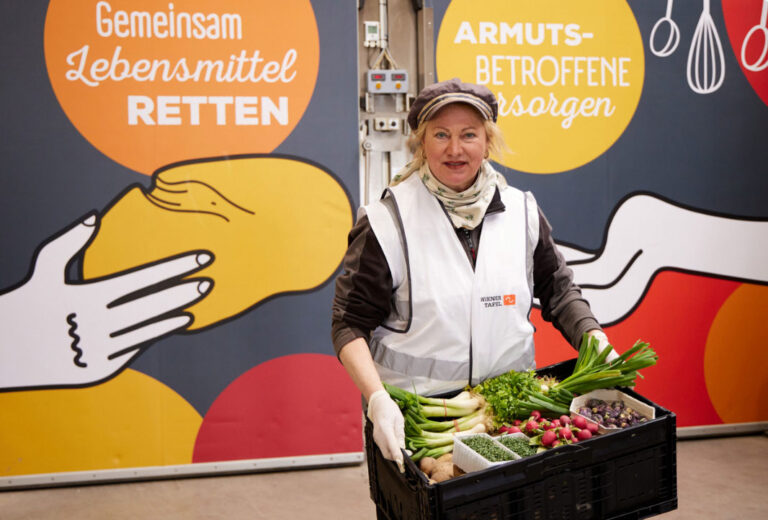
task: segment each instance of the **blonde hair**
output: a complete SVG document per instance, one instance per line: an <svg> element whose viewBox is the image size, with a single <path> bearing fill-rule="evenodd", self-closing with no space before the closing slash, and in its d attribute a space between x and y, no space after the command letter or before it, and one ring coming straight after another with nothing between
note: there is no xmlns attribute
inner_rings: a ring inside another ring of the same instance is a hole
<svg viewBox="0 0 768 520"><path fill-rule="evenodd" d="M409 136L407 140L407 145L413 156L412 160L400 171L393 177L390 186L394 186L409 177L414 171L418 171L426 162L426 158L423 148L423 142L428 121L423 121ZM493 121L484 119L483 124L488 145L488 151L489 157L500 159L507 153L511 152L504 139L503 134L497 124Z"/></svg>

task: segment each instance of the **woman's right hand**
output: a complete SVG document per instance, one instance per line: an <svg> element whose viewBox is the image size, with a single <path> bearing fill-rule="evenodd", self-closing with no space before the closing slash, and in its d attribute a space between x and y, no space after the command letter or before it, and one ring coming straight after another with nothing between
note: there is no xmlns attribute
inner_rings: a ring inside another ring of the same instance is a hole
<svg viewBox="0 0 768 520"><path fill-rule="evenodd" d="M401 472L404 472L404 468L402 451L405 447L404 418L398 406L391 398L383 386L365 339L358 337L342 347L339 353L339 358L355 384L367 400L368 404L367 416L374 426L374 441L386 459L396 462Z"/></svg>
<svg viewBox="0 0 768 520"><path fill-rule="evenodd" d="M398 406L391 398L385 389L381 389L370 395L368 402L368 410L367 415L374 426L373 439L385 458L397 463L400 472L404 472L404 468L402 451L405 447L404 422L403 416Z"/></svg>

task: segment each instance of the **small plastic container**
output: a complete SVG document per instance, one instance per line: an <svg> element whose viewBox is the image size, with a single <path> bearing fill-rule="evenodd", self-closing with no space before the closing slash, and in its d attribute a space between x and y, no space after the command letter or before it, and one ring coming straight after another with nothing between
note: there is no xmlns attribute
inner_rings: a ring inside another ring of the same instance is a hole
<svg viewBox="0 0 768 520"><path fill-rule="evenodd" d="M506 437L518 438L522 439L526 441L530 441L530 438L525 434L521 432L516 432L512 433L505 433L495 439L501 444L506 447L500 440ZM521 458L526 457L520 454L509 448L508 449Z"/></svg>
<svg viewBox="0 0 768 520"><path fill-rule="evenodd" d="M571 417L579 416L579 409L584 406L590 399L598 399L610 403L614 401L623 401L625 405L633 408L641 415L649 421L655 418L655 408L638 400L623 392L613 389L600 389L584 394L573 399L570 406ZM590 423L598 425L598 432L602 434L610 432L620 431L624 429L616 426L606 426L596 422L589 418L582 416Z"/></svg>
<svg viewBox="0 0 768 520"><path fill-rule="evenodd" d="M453 463L467 473L483 470L495 466L507 463L521 458L518 454L510 450L486 433L457 433L454 437ZM488 460L464 443L463 439L478 437L486 438L501 450L507 453L511 456L511 460L493 462Z"/></svg>

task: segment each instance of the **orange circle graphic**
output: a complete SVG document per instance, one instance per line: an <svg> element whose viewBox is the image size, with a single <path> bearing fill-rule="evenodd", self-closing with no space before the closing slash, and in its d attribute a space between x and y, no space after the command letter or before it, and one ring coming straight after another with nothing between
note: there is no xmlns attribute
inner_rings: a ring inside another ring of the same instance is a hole
<svg viewBox="0 0 768 520"><path fill-rule="evenodd" d="M749 284L744 284L734 291L730 297L724 302L710 328L706 343L704 366L707 391L717 412L725 423L733 423L763 421L768 418L768 357L764 351L768 333L765 317L768 313L768 287Z"/></svg>
<svg viewBox="0 0 768 520"><path fill-rule="evenodd" d="M120 164L147 175L165 164L201 157L271 152L290 134L306 110L316 82L319 60L319 41L315 17L309 0L287 0L276 2L240 0L165 2L145 0L101 0L77 1L51 0L45 23L45 57L49 77L57 99L70 121L93 146Z"/></svg>

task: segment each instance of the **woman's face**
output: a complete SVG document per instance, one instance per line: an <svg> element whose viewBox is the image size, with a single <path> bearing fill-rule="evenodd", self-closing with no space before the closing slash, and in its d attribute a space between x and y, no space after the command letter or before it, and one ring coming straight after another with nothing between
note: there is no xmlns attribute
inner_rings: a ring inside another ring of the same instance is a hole
<svg viewBox="0 0 768 520"><path fill-rule="evenodd" d="M489 146L482 117L473 107L462 103L452 103L439 110L435 117L427 121L425 134L422 143L427 162L433 175L443 184L458 192L466 190L472 185Z"/></svg>

